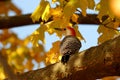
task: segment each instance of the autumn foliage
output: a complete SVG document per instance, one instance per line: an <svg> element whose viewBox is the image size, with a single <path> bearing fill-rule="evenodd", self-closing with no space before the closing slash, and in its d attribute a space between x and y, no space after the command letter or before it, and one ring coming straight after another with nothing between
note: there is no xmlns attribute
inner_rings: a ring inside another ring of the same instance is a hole
<svg viewBox="0 0 120 80"><path fill-rule="evenodd" d="M44 46L46 42L45 35L46 32L51 35L56 34L57 37L61 38L65 35L63 33L54 29L59 27L64 28L69 25L74 27L78 38L81 40L85 40L83 34L82 36L78 28L79 26L78 22L79 14L81 14L85 17L88 15L87 11L90 10L96 11L98 15L97 18L100 20L101 24L100 23L97 31L100 35L98 39L98 44L100 44L110 39L115 37L115 36L119 35L119 30L120 18L119 14L116 13L116 9L114 12L114 5L112 7L111 2L112 4L111 0L101 0L98 2L93 1L95 0L41 0L39 5L36 8L30 17L33 21L34 22L39 21L39 19L42 19L42 22L40 22L40 27L23 40L19 39L17 35L7 29L4 29L0 31L0 45L2 45L2 47L0 47L0 52L7 58L8 62L8 63L14 70L14 72L23 72L26 70L31 70L35 67L34 66L33 60L37 62L37 64L40 64L42 61L45 65L45 66L58 62L61 58L61 56L59 52L59 47L60 41L54 41L56 42L52 43L51 42L52 46L49 51L45 51ZM11 10L15 12L17 16L21 14L21 10L14 5L11 1L12 0L7 0L5 1L0 1L0 14L9 17L8 12ZM0 79L6 78L5 77L3 67L4 66L0 65ZM108 16L106 20L103 21L102 17L107 15ZM51 17L52 19L52 21L47 22ZM115 7L119 9L120 7L118 6L115 6ZM117 1L119 0L115 0L113 1ZM28 45L32 44L31 45L31 46ZM9 8L8 6L9 4Z"/></svg>

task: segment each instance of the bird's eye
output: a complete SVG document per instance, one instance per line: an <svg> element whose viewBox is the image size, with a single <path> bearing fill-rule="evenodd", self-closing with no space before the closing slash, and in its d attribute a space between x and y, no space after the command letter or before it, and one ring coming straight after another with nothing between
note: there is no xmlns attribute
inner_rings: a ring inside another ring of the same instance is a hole
<svg viewBox="0 0 120 80"><path fill-rule="evenodd" d="M66 29L67 28L62 29L65 31Z"/></svg>

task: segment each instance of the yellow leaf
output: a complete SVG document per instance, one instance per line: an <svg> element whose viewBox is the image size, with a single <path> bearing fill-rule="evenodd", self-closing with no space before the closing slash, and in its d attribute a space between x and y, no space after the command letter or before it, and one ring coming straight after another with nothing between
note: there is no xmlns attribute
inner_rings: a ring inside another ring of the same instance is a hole
<svg viewBox="0 0 120 80"><path fill-rule="evenodd" d="M32 48L35 53L44 52L44 46L43 45L39 43L38 46L33 46Z"/></svg>
<svg viewBox="0 0 120 80"><path fill-rule="evenodd" d="M78 23L78 18L80 17L76 14L73 14L72 17L72 21L76 23Z"/></svg>
<svg viewBox="0 0 120 80"><path fill-rule="evenodd" d="M31 17L33 21L33 22L38 21L39 21L40 17L42 17L42 21L43 20L47 21L50 16L49 14L50 6L49 2L44 0L41 0L40 5L39 4L33 13L32 13Z"/></svg>
<svg viewBox="0 0 120 80"><path fill-rule="evenodd" d="M107 24L113 21L112 20L109 16L104 22L101 23L103 24Z"/></svg>
<svg viewBox="0 0 120 80"><path fill-rule="evenodd" d="M86 15L86 10L88 6L88 4L87 0L69 0L69 1L64 8L63 13L66 20L69 20L72 15L76 10L78 8L80 8L82 11L82 13L85 17Z"/></svg>
<svg viewBox="0 0 120 80"><path fill-rule="evenodd" d="M52 3L56 2L58 0L52 0Z"/></svg>
<svg viewBox="0 0 120 80"><path fill-rule="evenodd" d="M117 29L119 27L120 23L120 22L116 21L115 23L114 21L114 24L113 28Z"/></svg>
<svg viewBox="0 0 120 80"><path fill-rule="evenodd" d="M6 78L4 73L2 72L0 72L0 80L4 80Z"/></svg>
<svg viewBox="0 0 120 80"><path fill-rule="evenodd" d="M51 47L50 52L49 50L46 54L46 64L49 65L47 64L52 64L59 61L61 57L59 56L61 56L59 52L59 49L60 41L57 41L52 44L52 49Z"/></svg>
<svg viewBox="0 0 120 80"><path fill-rule="evenodd" d="M33 46L32 48L31 57L32 57L36 60L35 61L39 63L40 62L44 60L45 59L44 52L45 54L44 48L42 44L37 44L40 46L35 47L37 46Z"/></svg>
<svg viewBox="0 0 120 80"><path fill-rule="evenodd" d="M44 55L40 55L40 53L36 53L34 57L34 60L39 63L42 61L44 61L45 57Z"/></svg>
<svg viewBox="0 0 120 80"><path fill-rule="evenodd" d="M29 44L30 42L31 41L27 38L30 36L27 36L24 40L23 45L25 46Z"/></svg>
<svg viewBox="0 0 120 80"><path fill-rule="evenodd" d="M52 48L50 49L57 53L59 53L59 51L60 41L55 41L57 42L52 43Z"/></svg>
<svg viewBox="0 0 120 80"><path fill-rule="evenodd" d="M85 40L81 33L79 32L78 27L79 26L74 26L75 32L76 32L76 36L77 36L79 40L84 40L85 42Z"/></svg>
<svg viewBox="0 0 120 80"><path fill-rule="evenodd" d="M94 0L87 0L88 2L88 8L90 9L94 9L95 5L95 4Z"/></svg>
<svg viewBox="0 0 120 80"><path fill-rule="evenodd" d="M16 49L17 54L21 57L23 57L29 52L27 47L22 46Z"/></svg>
<svg viewBox="0 0 120 80"><path fill-rule="evenodd" d="M51 16L50 13L50 6L49 2L46 1L46 8L45 8L41 18L43 19L41 20L47 21L50 17Z"/></svg>
<svg viewBox="0 0 120 80"><path fill-rule="evenodd" d="M58 6L59 7L53 8L51 9L50 12L53 17L53 20L55 20L62 17L63 13L62 12L62 8Z"/></svg>
<svg viewBox="0 0 120 80"><path fill-rule="evenodd" d="M22 71L24 70L23 62L25 58L18 55L19 54L15 51L11 52L11 53L8 57L8 62L12 67L13 65L15 69L13 70Z"/></svg>
<svg viewBox="0 0 120 80"><path fill-rule="evenodd" d="M32 70L34 65L32 62L32 60L28 60L26 64L25 63L25 68L29 69L27 70Z"/></svg>
<svg viewBox="0 0 120 80"><path fill-rule="evenodd" d="M54 55L57 54L51 51L49 52L47 52L46 55L47 56L46 59L46 63L48 64L52 64L56 62L57 62L57 57Z"/></svg>
<svg viewBox="0 0 120 80"><path fill-rule="evenodd" d="M41 16L40 11L41 13L41 9L39 4L33 13L32 13L31 17L33 21L33 22L38 21L39 21L39 20Z"/></svg>
<svg viewBox="0 0 120 80"><path fill-rule="evenodd" d="M58 1L60 3L60 7L62 7L62 8L67 4L67 0L55 0Z"/></svg>
<svg viewBox="0 0 120 80"><path fill-rule="evenodd" d="M98 42L99 44L104 42L110 39L119 34L119 32L110 28L105 27L104 25L100 25L98 29L98 32L99 34L102 33L98 39Z"/></svg>
<svg viewBox="0 0 120 80"><path fill-rule="evenodd" d="M78 3L78 7L82 10L82 15L85 16L86 16L86 10L88 6L88 1L86 0L77 0L76 3L77 5Z"/></svg>
<svg viewBox="0 0 120 80"><path fill-rule="evenodd" d="M115 19L114 22L112 18L108 17L103 23L102 21L103 26L104 24L106 28L107 27L113 29L113 30L118 28L120 23L120 20L119 19Z"/></svg>
<svg viewBox="0 0 120 80"><path fill-rule="evenodd" d="M62 19L57 19L57 20L46 23L47 28L47 32L50 34L56 33L57 36L61 38L63 34L62 32L54 29L55 28L59 27L63 28L67 26L69 23Z"/></svg>
<svg viewBox="0 0 120 80"><path fill-rule="evenodd" d="M0 64L0 80L4 80L6 77L4 73L4 70L2 66Z"/></svg>
<svg viewBox="0 0 120 80"><path fill-rule="evenodd" d="M75 1L77 0L72 1L74 0L70 0L64 8L63 11L64 16L67 21L71 20L70 19L70 18L75 11L77 7L76 5L75 7Z"/></svg>
<svg viewBox="0 0 120 80"><path fill-rule="evenodd" d="M114 18L114 17L110 11L110 7L109 9L108 4L109 4L107 0L102 0L97 4L96 9L96 10L100 10L99 11L98 17L101 22L102 22L102 17L106 15L108 15L112 18Z"/></svg>
<svg viewBox="0 0 120 80"><path fill-rule="evenodd" d="M45 32L47 28L44 24L40 24L42 25L36 30L31 34L33 35L29 35L31 36L27 39L30 39L32 41L33 45L38 46L39 46L38 43L39 39L40 40L44 43L45 43Z"/></svg>

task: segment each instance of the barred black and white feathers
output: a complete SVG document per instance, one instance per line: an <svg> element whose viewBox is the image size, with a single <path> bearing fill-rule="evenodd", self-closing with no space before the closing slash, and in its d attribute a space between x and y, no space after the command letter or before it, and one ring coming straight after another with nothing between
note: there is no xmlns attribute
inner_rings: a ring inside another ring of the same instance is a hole
<svg viewBox="0 0 120 80"><path fill-rule="evenodd" d="M81 46L81 42L79 40L76 36L68 35L69 36L65 36L65 38L61 41L60 48L60 53L63 55L61 61L63 64L67 63L67 61L68 61L70 56L76 53L78 53L79 50Z"/></svg>
<svg viewBox="0 0 120 80"><path fill-rule="evenodd" d="M81 46L81 44L80 40L76 37L76 33L74 29L75 28L73 28L69 26L65 27L67 28L55 28L55 29L60 31L64 31L66 35L65 36L61 42L60 47L60 53L62 54L62 58L61 61L63 64L67 63L71 55L75 54L76 52L77 54Z"/></svg>

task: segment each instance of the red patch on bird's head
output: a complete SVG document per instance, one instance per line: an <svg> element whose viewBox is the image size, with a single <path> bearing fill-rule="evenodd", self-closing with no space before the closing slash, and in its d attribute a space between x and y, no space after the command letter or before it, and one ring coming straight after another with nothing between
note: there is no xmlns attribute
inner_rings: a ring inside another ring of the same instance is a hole
<svg viewBox="0 0 120 80"><path fill-rule="evenodd" d="M74 28L73 28L69 26L67 26L68 34L69 35L76 36L76 32L75 32Z"/></svg>

